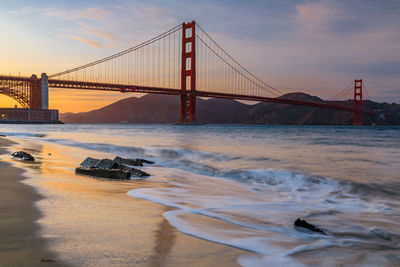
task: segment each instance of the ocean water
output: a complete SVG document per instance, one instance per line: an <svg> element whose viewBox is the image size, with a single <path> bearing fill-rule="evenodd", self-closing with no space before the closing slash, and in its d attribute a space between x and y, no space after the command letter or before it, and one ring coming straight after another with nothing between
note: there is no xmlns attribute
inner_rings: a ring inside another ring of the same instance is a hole
<svg viewBox="0 0 400 267"><path fill-rule="evenodd" d="M143 199L170 207L163 215L173 227L186 234L243 250L243 255L236 260L241 266L308 266L356 265L365 266L395 266L400 264L400 127L333 127L311 126L258 126L236 125L121 125L1 125L0 133L17 139L34 141L127 157L139 157L152 160L157 163L144 169L153 175L147 180L169 185L165 187L133 189L127 192L131 197ZM324 230L326 235L316 233L293 226L296 218L302 218Z"/></svg>

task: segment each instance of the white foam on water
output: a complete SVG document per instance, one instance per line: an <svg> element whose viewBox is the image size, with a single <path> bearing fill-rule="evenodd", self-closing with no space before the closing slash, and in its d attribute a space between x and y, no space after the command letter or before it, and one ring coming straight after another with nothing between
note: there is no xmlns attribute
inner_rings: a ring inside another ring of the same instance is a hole
<svg viewBox="0 0 400 267"><path fill-rule="evenodd" d="M356 195L349 192L350 186L324 177L315 177L278 170L269 169L247 170L236 171L233 179L213 177L171 168L162 168L161 172L165 173L164 180L173 187L161 188L145 188L137 189L127 192L130 196L147 200L178 209L163 214L170 224L183 233L211 241L260 254L260 256L246 255L238 259L239 264L246 266L284 265L291 266L297 266L302 265L293 259L291 255L305 251L316 250L326 247L337 246L343 247L350 246L365 246L365 242L373 242L369 238L374 236L383 241L389 241L388 232L381 229L370 229L351 223L341 225L339 215L349 216L356 214L378 213L386 209L385 205L378 203L365 201ZM326 223L328 235L323 235L294 229L293 223L296 218L308 215L313 218L319 218L319 222ZM335 236L336 233L347 232L350 228L355 232L358 226L358 234L340 237ZM240 177L246 177L243 181Z"/></svg>

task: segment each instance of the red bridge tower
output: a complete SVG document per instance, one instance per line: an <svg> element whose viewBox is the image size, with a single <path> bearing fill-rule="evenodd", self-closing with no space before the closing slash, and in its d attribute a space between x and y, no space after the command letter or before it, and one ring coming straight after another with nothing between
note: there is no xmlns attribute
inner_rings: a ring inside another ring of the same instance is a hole
<svg viewBox="0 0 400 267"><path fill-rule="evenodd" d="M355 80L354 83L354 106L353 121L353 125L356 125L361 126L362 124L362 89L363 85L362 83L362 79L358 80Z"/></svg>
<svg viewBox="0 0 400 267"><path fill-rule="evenodd" d="M196 37L195 32L195 22L193 21L189 23L183 23L182 28L182 51L181 74L181 104L180 123L191 123L196 121L196 80L195 41ZM189 84L190 88L187 88Z"/></svg>

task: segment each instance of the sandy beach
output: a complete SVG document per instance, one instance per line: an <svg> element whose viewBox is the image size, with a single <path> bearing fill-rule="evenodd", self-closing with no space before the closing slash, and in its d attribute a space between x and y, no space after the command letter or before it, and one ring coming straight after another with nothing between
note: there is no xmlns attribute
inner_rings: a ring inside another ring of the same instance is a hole
<svg viewBox="0 0 400 267"><path fill-rule="evenodd" d="M37 164L28 164L21 162L15 162L16 167L12 167L9 162L0 162L1 172L0 190L2 215L0 219L0 266L172 266L211 266L217 264L221 266L236 266L238 257L246 253L241 250L207 241L183 234L170 225L162 214L170 208L147 201L130 197L126 192L136 188L166 186L152 182L142 181L118 182L94 179L75 175L70 170L79 162L69 157L55 146L51 146L24 141L22 144L14 144L13 151L23 149L35 155ZM2 137L1 142L1 153L6 153L5 148L13 143ZM19 168L23 166L29 179L22 183L24 170ZM41 262L42 258L54 258L55 262ZM56 169L63 164L68 170ZM2 159L10 162L7 155L3 155ZM49 154L56 155L50 158ZM36 192L39 187L42 191Z"/></svg>
<svg viewBox="0 0 400 267"><path fill-rule="evenodd" d="M33 188L21 182L26 179L23 175L24 170L12 166L6 162L0 161L0 209L1 213L0 220L0 266L48 266L48 262L42 262L42 259L57 259L56 254L46 249L47 245L46 240L38 235L39 227L36 221L41 215L40 211L34 206L35 202L42 198ZM5 148L13 143L5 138L0 138L0 154L4 157L7 152ZM52 266L64 266L58 262L51 262Z"/></svg>

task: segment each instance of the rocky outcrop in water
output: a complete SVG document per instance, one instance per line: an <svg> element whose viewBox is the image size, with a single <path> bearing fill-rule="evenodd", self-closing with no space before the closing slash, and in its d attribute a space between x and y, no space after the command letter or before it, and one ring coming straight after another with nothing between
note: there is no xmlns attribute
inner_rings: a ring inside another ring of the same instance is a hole
<svg viewBox="0 0 400 267"><path fill-rule="evenodd" d="M76 174L82 174L80 175L90 176L94 177L111 179L122 180L129 179L131 176L130 172L118 169L109 169L93 168L89 168L85 169L85 168L78 167L75 171Z"/></svg>
<svg viewBox="0 0 400 267"><path fill-rule="evenodd" d="M304 228L310 230L314 232L320 233L326 235L326 233L324 231L317 227L309 223L305 220L298 218L295 222L294 224L295 226Z"/></svg>
<svg viewBox="0 0 400 267"><path fill-rule="evenodd" d="M35 158L31 155L30 154L23 151L18 151L20 152L15 152L12 154L12 158L15 160L25 161L29 161L31 162L35 161Z"/></svg>
<svg viewBox="0 0 400 267"><path fill-rule="evenodd" d="M89 176L102 178L123 180L124 179L129 179L132 177L146 177L151 175L139 169L131 167L134 166L143 166L143 163L153 164L154 162L143 159L125 159L117 156L114 160L108 159L97 159L88 157L75 170L76 174L86 175Z"/></svg>
<svg viewBox="0 0 400 267"><path fill-rule="evenodd" d="M143 166L143 164L154 164L154 162L147 160L138 158L130 159L125 159L120 157L116 157L113 161L115 163L128 165L133 166Z"/></svg>

